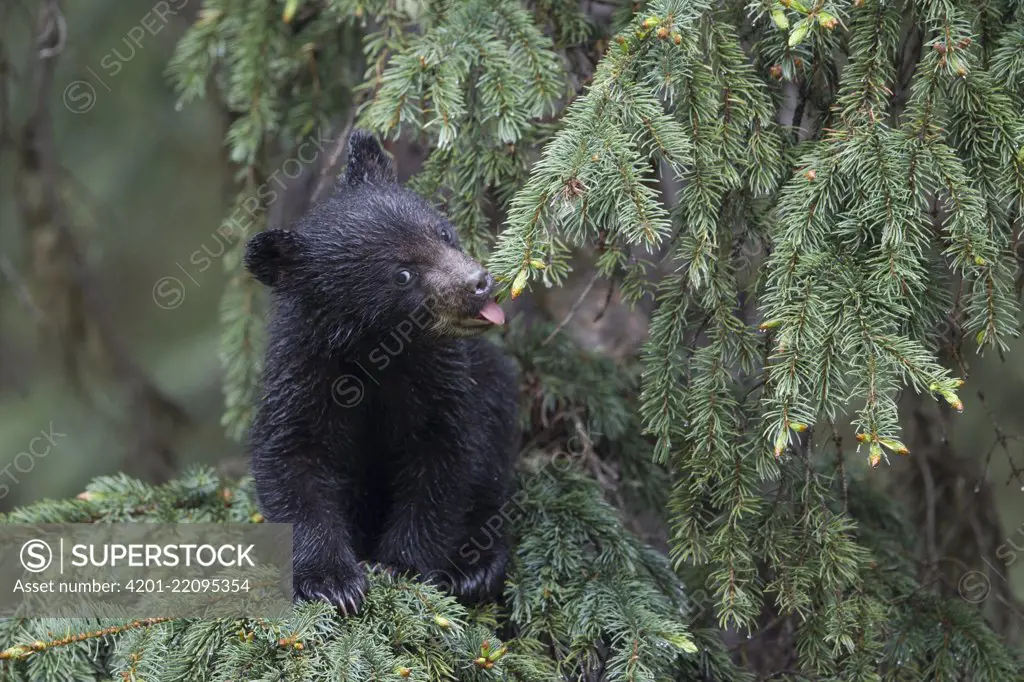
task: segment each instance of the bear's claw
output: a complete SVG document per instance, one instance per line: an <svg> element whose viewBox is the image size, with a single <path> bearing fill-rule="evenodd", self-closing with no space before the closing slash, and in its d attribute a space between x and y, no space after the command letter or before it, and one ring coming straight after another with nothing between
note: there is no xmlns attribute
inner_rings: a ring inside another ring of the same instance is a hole
<svg viewBox="0 0 1024 682"><path fill-rule="evenodd" d="M365 575L361 574L355 577L344 579L334 575L324 575L299 579L295 579L294 586L295 598L310 601L324 601L333 605L345 616L355 615L362 605L367 586Z"/></svg>
<svg viewBox="0 0 1024 682"><path fill-rule="evenodd" d="M452 589L455 596L471 602L478 602L495 598L502 593L504 584L505 560L496 559L484 565L469 568L467 573L455 580Z"/></svg>

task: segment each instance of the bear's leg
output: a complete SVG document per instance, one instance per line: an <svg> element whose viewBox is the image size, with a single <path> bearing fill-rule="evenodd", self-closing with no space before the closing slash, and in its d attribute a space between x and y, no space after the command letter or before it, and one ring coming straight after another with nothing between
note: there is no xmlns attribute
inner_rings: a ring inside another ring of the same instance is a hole
<svg viewBox="0 0 1024 682"><path fill-rule="evenodd" d="M467 603L497 598L502 592L509 553L507 538L509 512L502 486L487 481L493 488L482 500L479 486L467 485L467 470L453 471L439 463L444 461L440 453L434 458L428 453L420 453L415 475L405 471L397 484L394 508L375 554L377 560L400 570L414 572L426 581L433 582ZM478 492L474 500L473 488Z"/></svg>
<svg viewBox="0 0 1024 682"><path fill-rule="evenodd" d="M494 488L485 495L478 495L464 522L465 536L452 559L452 591L465 602L476 602L497 599L503 592L505 575L509 558L509 535L512 523L520 513L524 495L521 491L510 495L508 485L502 485L501 475L498 480L491 479L487 483Z"/></svg>
<svg viewBox="0 0 1024 682"><path fill-rule="evenodd" d="M365 570L358 564L353 548L350 521L338 504L337 495L342 486L316 462L304 455L274 456L266 449L255 448L253 460L253 477L260 508L267 522L293 523L293 587L295 599L328 601L346 615L355 613L362 603L367 585Z"/></svg>
<svg viewBox="0 0 1024 682"><path fill-rule="evenodd" d="M465 484L465 474L455 462L450 451L444 452L444 443L450 443L452 439L438 439L438 450L420 449L405 461L392 481L390 494L391 508L373 552L374 560L402 572L409 572L431 581L446 585L458 577L459 573L453 561L461 539L465 534L467 513L472 502L470 493Z"/></svg>

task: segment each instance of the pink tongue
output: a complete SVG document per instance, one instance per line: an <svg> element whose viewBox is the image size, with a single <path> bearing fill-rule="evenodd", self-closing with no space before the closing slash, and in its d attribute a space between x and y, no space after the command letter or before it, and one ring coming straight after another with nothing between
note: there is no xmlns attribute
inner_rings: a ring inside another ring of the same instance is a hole
<svg viewBox="0 0 1024 682"><path fill-rule="evenodd" d="M479 317L480 317L496 325L502 325L505 321L504 311L494 302L487 302L479 313Z"/></svg>

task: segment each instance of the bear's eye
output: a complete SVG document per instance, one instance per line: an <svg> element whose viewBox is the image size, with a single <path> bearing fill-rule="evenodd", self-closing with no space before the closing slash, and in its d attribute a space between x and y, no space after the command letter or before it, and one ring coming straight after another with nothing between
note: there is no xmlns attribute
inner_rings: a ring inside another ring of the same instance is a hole
<svg viewBox="0 0 1024 682"><path fill-rule="evenodd" d="M395 277L395 281L399 286L403 286L407 285L411 282L413 277L411 272L405 269L401 269L396 272Z"/></svg>
<svg viewBox="0 0 1024 682"><path fill-rule="evenodd" d="M439 235L442 240L447 243L451 243L452 238L451 232L446 228L442 226L439 230Z"/></svg>

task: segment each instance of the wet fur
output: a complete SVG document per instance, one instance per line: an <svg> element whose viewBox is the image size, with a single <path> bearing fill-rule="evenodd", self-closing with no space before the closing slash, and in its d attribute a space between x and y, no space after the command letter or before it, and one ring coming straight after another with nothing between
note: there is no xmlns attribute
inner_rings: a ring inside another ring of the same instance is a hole
<svg viewBox="0 0 1024 682"><path fill-rule="evenodd" d="M325 599L349 614L359 609L367 585L362 560L413 573L444 585L466 602L495 598L502 590L507 551L503 536L485 531L509 500L516 433L515 375L510 363L489 341L473 336L482 326L469 322L483 303L467 293L465 283L480 267L459 250L452 226L420 197L395 184L390 162L371 136L356 132L350 142L348 170L333 196L310 211L291 232L275 230L255 236L247 247L246 266L273 291L263 395L251 431L252 472L262 512L268 521L294 523L294 585L296 599ZM395 286L396 268L416 268L413 286ZM452 244L441 239L442 228L452 233Z"/></svg>

